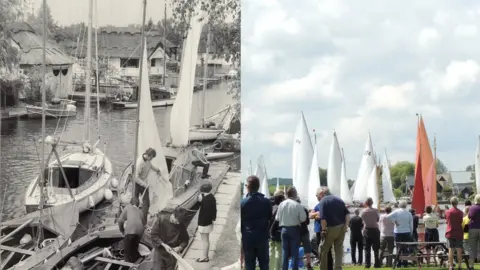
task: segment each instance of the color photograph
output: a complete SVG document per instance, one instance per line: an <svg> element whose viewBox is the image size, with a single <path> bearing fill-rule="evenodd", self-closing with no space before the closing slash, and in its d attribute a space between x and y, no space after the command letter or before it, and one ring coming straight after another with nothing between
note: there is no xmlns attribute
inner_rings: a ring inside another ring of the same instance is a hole
<svg viewBox="0 0 480 270"><path fill-rule="evenodd" d="M263 1L243 0L242 5L242 121L242 178L244 182L241 205L243 264L246 269L350 269L406 267L413 269L480 269L477 230L480 226L480 195L476 195L480 187L480 127L474 125L480 114L476 89L480 86L479 50L475 44L479 41L480 5L473 1L348 1L344 0L292 1L279 0Z"/></svg>

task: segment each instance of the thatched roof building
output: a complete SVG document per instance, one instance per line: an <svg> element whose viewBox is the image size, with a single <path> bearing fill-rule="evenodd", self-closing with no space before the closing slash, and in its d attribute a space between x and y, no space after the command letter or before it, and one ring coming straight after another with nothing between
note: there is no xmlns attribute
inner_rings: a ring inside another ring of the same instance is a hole
<svg viewBox="0 0 480 270"><path fill-rule="evenodd" d="M130 27L101 27L97 33L98 47L98 54L100 57L139 58L141 54L140 53L141 31L142 30ZM87 41L86 43L87 30L83 28L79 44L76 39L63 42L66 50L71 56L75 55L80 58L84 58L86 54ZM160 32L153 30L146 35L147 39L147 51L150 56L158 47L164 48L163 41L163 37ZM166 53L171 56L172 53L175 53L177 46L168 41L165 42L167 48ZM92 41L93 51L95 50L95 45Z"/></svg>
<svg viewBox="0 0 480 270"><path fill-rule="evenodd" d="M14 23L8 26L10 31L12 32L12 39L14 43L20 51L20 66L25 65L41 65L43 62L43 36L37 35L33 29L28 23L18 22L19 23ZM56 66L73 64L73 59L69 56L58 46L51 42L47 41L46 48L46 64Z"/></svg>

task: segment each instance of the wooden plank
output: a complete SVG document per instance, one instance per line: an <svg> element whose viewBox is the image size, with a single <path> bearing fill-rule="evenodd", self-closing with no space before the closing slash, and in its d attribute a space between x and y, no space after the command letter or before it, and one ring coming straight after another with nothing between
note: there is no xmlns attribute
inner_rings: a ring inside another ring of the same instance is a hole
<svg viewBox="0 0 480 270"><path fill-rule="evenodd" d="M103 262L110 263L122 266L131 267L136 267L137 265L135 264L122 261L115 260L109 259L102 257L96 257L95 260Z"/></svg>
<svg viewBox="0 0 480 270"><path fill-rule="evenodd" d="M0 245L0 249L1 249L13 252L18 253L24 254L32 256L32 255L36 254L36 252L26 249L19 248L13 247L2 245Z"/></svg>
<svg viewBox="0 0 480 270"><path fill-rule="evenodd" d="M103 249L99 248L97 251L93 252L81 259L80 260L83 264L102 254L103 253Z"/></svg>
<svg viewBox="0 0 480 270"><path fill-rule="evenodd" d="M109 270L112 265L112 263L108 263L104 269L105 270Z"/></svg>
<svg viewBox="0 0 480 270"><path fill-rule="evenodd" d="M21 225L5 236L0 239L0 244L4 243L9 238L27 226L34 220L33 218L26 221L26 222Z"/></svg>

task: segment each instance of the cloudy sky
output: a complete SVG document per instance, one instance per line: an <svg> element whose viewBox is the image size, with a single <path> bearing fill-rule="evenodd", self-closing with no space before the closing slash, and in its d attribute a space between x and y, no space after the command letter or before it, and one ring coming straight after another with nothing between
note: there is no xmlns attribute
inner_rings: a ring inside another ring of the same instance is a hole
<svg viewBox="0 0 480 270"><path fill-rule="evenodd" d="M130 24L141 24L142 12L142 0L95 0L98 12L98 25L104 25L109 24L119 26L126 26ZM51 10L52 16L60 25L69 25L73 23L83 22L87 22L88 18L88 10L89 0L47 0L47 3ZM155 23L164 18L164 5L166 0L147 1L147 21L151 17ZM25 0L31 3L27 9L29 13L33 9L36 13L44 0ZM167 17L171 17L171 11L167 5ZM167 4L171 2L167 0Z"/></svg>
<svg viewBox="0 0 480 270"><path fill-rule="evenodd" d="M402 160L414 161L416 132L416 113L422 113L432 144L434 132L437 138L437 157L443 161L450 170L461 170L473 163L480 126L480 45L480 1L455 1L425 0L421 1L345 0L304 0L300 1L278 0L242 0L242 109L242 162L245 168L251 158L254 163L260 154L264 155L269 176L291 177L293 134L303 110L310 131L316 128L320 167L326 167L333 128L337 131L340 145L345 150L348 177L355 179L368 132L370 129L375 150L382 153L385 148L392 164Z"/></svg>

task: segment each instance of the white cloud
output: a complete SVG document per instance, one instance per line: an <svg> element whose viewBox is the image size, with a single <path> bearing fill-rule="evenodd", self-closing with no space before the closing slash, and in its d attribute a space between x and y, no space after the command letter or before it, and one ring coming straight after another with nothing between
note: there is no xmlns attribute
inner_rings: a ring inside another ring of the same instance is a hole
<svg viewBox="0 0 480 270"><path fill-rule="evenodd" d="M461 25L456 26L454 31L454 35L457 37L476 37L477 35L477 26L475 25L459 24Z"/></svg>
<svg viewBox="0 0 480 270"><path fill-rule="evenodd" d="M428 47L440 38L440 36L437 30L433 28L427 27L429 28L423 28L420 32L418 36L418 40L419 46L424 47Z"/></svg>
<svg viewBox="0 0 480 270"><path fill-rule="evenodd" d="M301 111L303 111L310 129L316 129L320 166L326 167L333 129L337 131L341 148L345 149L348 177L355 178L368 131L372 134L375 151L382 153L385 147L392 163L402 160L414 161L417 112L422 114L430 137L436 132L439 157L450 169L460 170L470 163L476 147L476 137L480 132L480 126L472 125L480 116L477 93L474 89L479 87L480 59L478 27L480 23L479 8L462 1L435 0L396 2L378 0L362 1L330 0L312 0L302 1L272 0L266 1L244 0L242 4L242 54L244 58L242 76L242 106L250 108L254 115L242 128L242 156L257 158L261 153L265 155L270 176L291 177L291 135L295 130ZM257 67L251 59L257 55L263 55L257 58Z"/></svg>

